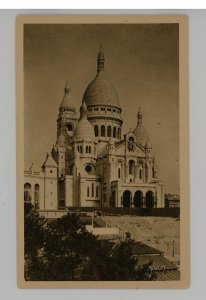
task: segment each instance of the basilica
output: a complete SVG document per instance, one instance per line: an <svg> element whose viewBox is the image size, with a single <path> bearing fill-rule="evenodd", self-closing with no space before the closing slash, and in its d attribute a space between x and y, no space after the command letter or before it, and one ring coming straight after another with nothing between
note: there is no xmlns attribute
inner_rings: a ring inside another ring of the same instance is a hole
<svg viewBox="0 0 206 300"><path fill-rule="evenodd" d="M45 211L58 210L71 207L116 207L157 208L164 207L164 184L159 178L157 168L148 133L143 124L143 115L140 108L137 108L137 121L133 129L123 135L122 128L123 120L121 115L122 111L117 93L114 87L107 77L104 66L105 60L101 47L97 57L97 73L93 81L89 84L84 93L80 110L80 117L71 97L70 88L67 83L64 92L64 96L60 104L57 122L57 136L55 144L46 157L40 171L35 171L32 167L24 172L24 200L29 201L38 209Z"/></svg>

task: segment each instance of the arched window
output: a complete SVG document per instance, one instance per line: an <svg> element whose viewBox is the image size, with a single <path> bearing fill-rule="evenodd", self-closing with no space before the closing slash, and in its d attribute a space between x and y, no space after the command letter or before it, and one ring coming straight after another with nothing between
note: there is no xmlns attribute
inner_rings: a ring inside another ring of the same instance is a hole
<svg viewBox="0 0 206 300"><path fill-rule="evenodd" d="M74 165L72 164L69 169L70 176L71 175L73 175Z"/></svg>
<svg viewBox="0 0 206 300"><path fill-rule="evenodd" d="M143 179L143 165L141 161L139 164L139 179Z"/></svg>
<svg viewBox="0 0 206 300"><path fill-rule="evenodd" d="M101 127L101 136L104 137L105 137L105 126L103 124Z"/></svg>
<svg viewBox="0 0 206 300"><path fill-rule="evenodd" d="M152 171L152 177L155 178L155 168L153 166Z"/></svg>
<svg viewBox="0 0 206 300"><path fill-rule="evenodd" d="M130 151L134 151L134 138L133 137L129 137L128 146L128 150Z"/></svg>
<svg viewBox="0 0 206 300"><path fill-rule="evenodd" d="M34 191L34 197L35 205L35 209L39 209L39 184L35 184Z"/></svg>
<svg viewBox="0 0 206 300"><path fill-rule="evenodd" d="M67 126L68 131L72 131L73 129L73 124L72 123L68 123Z"/></svg>
<svg viewBox="0 0 206 300"><path fill-rule="evenodd" d="M113 137L116 138L116 127L114 127L113 130Z"/></svg>
<svg viewBox="0 0 206 300"><path fill-rule="evenodd" d="M92 183L92 197L94 197L94 183Z"/></svg>
<svg viewBox="0 0 206 300"><path fill-rule="evenodd" d="M129 173L130 175L134 175L135 164L133 160L130 160L129 163Z"/></svg>
<svg viewBox="0 0 206 300"><path fill-rule="evenodd" d="M148 180L148 167L149 166L145 165L145 180Z"/></svg>
<svg viewBox="0 0 206 300"><path fill-rule="evenodd" d="M31 184L29 183L25 183L24 186L24 201L27 202L31 202Z"/></svg>
<svg viewBox="0 0 206 300"><path fill-rule="evenodd" d="M94 127L95 136L97 137L99 134L98 126L96 124Z"/></svg>
<svg viewBox="0 0 206 300"><path fill-rule="evenodd" d="M121 177L121 173L122 163L120 160L118 163L118 179L122 178Z"/></svg>
<svg viewBox="0 0 206 300"><path fill-rule="evenodd" d="M107 128L107 137L111 137L111 127L110 124Z"/></svg>
<svg viewBox="0 0 206 300"><path fill-rule="evenodd" d="M89 197L89 187L87 187L87 197Z"/></svg>
<svg viewBox="0 0 206 300"><path fill-rule="evenodd" d="M121 135L120 128L118 128L118 139L121 139Z"/></svg>

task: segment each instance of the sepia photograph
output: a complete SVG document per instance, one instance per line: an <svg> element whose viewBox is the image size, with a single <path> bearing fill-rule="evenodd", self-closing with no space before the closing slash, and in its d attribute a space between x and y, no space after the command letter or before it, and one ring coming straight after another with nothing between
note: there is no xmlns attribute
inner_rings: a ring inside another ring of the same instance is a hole
<svg viewBox="0 0 206 300"><path fill-rule="evenodd" d="M184 288L189 286L189 174L188 117L188 79L187 16L127 16L61 17L19 16L17 20L16 34L17 38L17 213L18 286L24 288L46 287L57 288Z"/></svg>

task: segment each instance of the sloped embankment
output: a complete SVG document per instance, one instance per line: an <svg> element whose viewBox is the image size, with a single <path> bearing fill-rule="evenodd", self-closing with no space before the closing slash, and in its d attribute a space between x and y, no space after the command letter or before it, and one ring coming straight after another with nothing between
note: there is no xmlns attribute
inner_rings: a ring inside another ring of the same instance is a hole
<svg viewBox="0 0 206 300"><path fill-rule="evenodd" d="M106 222L108 227L117 227L121 230L122 234L125 232L130 232L132 238L138 241L141 241L147 244L164 252L168 257L172 256L173 252L173 240L174 242L174 253L177 258L180 252L179 241L180 222L179 219L166 217L148 217L130 216L124 215L126 216L101 216L101 219Z"/></svg>

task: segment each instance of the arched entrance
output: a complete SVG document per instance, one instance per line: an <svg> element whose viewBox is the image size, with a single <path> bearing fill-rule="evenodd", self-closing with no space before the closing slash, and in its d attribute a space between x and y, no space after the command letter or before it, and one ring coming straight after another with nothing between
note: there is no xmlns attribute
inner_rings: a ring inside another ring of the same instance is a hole
<svg viewBox="0 0 206 300"><path fill-rule="evenodd" d="M127 191L124 191L123 196L123 207L128 207L128 209L131 205L131 192L129 190L125 190Z"/></svg>
<svg viewBox="0 0 206 300"><path fill-rule="evenodd" d="M154 193L152 191L148 191L146 194L146 208L153 208L154 206Z"/></svg>
<svg viewBox="0 0 206 300"><path fill-rule="evenodd" d="M134 206L137 208L142 208L143 204L143 193L141 191L137 191L135 192L134 201Z"/></svg>
<svg viewBox="0 0 206 300"><path fill-rule="evenodd" d="M110 207L115 207L115 203L116 193L117 192L113 191L110 199Z"/></svg>

